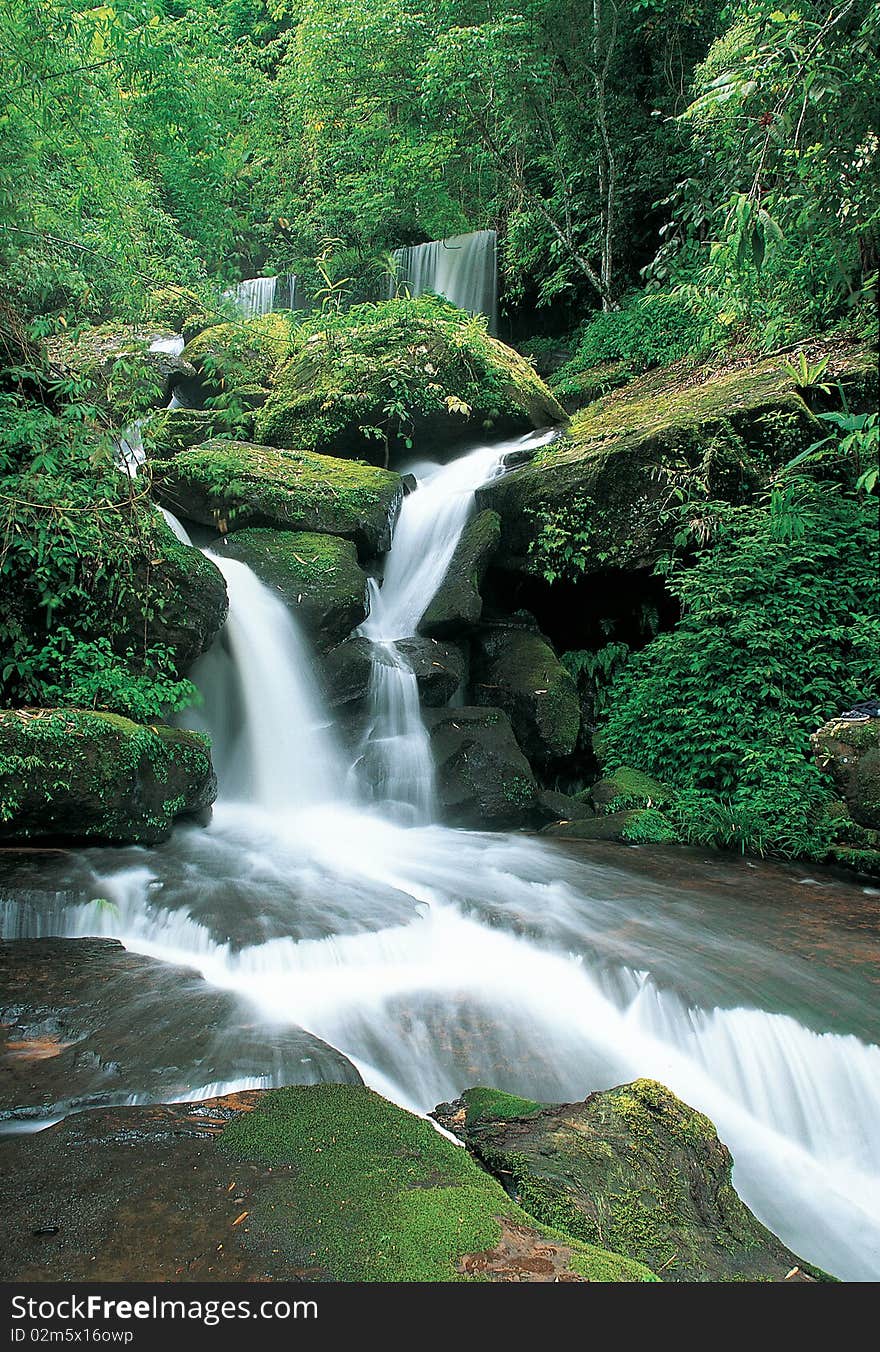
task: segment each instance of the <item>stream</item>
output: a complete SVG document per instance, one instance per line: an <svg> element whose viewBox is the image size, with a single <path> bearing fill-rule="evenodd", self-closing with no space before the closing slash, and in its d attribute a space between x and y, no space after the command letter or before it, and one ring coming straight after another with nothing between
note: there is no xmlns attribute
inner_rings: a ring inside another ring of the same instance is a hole
<svg viewBox="0 0 880 1352"><path fill-rule="evenodd" d="M448 465L416 464L417 489L405 499L382 584L371 584L371 613L359 632L377 646L366 731L352 749L323 705L311 654L290 613L246 566L211 551L227 582L231 605L226 630L193 673L205 700L188 724L210 731L221 791L208 828L185 824L162 846L88 849L57 865L50 898L13 897L5 902L6 937L105 934L132 950L200 971L209 983L240 995L266 1030L286 1024L307 1030L347 1056L370 1086L420 1114L480 1083L544 1101L569 1101L640 1076L658 1079L712 1118L735 1159L734 1183L757 1215L798 1253L849 1281L880 1279L880 1064L878 991L858 961L835 961L818 945L789 941L784 928L824 890L859 897L855 885L826 885L792 869L707 861L698 853L567 847L524 834L494 834L446 828L434 820L433 768L413 673L395 643L411 635L443 577L480 486L498 472L520 441L470 450ZM248 1084L280 1083L285 1074L255 1060ZM840 943L857 949L857 934L844 928Z"/></svg>

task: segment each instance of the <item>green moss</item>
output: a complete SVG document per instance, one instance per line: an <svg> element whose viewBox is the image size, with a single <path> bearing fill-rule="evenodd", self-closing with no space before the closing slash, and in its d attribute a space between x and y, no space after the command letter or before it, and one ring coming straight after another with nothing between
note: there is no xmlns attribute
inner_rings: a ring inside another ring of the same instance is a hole
<svg viewBox="0 0 880 1352"><path fill-rule="evenodd" d="M296 326L287 312L277 311L250 320L233 321L203 329L187 343L182 356L204 374L222 376L230 392L268 387L278 368L289 356L295 345Z"/></svg>
<svg viewBox="0 0 880 1352"><path fill-rule="evenodd" d="M458 1266L462 1256L493 1248L502 1236L501 1217L534 1229L534 1223L468 1155L439 1134L428 1122L405 1112L361 1086L323 1084L271 1091L257 1110L238 1117L221 1134L217 1147L230 1158L270 1166L279 1174L249 1217L248 1225L301 1266L323 1270L337 1280L450 1282L467 1279ZM642 1266L573 1242L579 1269L592 1280L654 1280ZM572 1242L541 1227L539 1234L567 1245Z"/></svg>
<svg viewBox="0 0 880 1352"><path fill-rule="evenodd" d="M519 1117L542 1111L544 1106L540 1103L486 1087L474 1087L466 1091L462 1096L462 1101L466 1106L466 1120L469 1126L484 1119L501 1119Z"/></svg>

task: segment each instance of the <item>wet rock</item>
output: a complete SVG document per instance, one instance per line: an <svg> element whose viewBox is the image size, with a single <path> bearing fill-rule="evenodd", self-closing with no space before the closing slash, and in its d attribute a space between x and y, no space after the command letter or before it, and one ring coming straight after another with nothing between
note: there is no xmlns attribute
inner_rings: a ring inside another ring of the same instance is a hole
<svg viewBox="0 0 880 1352"><path fill-rule="evenodd" d="M500 538L500 522L497 514L491 511L481 511L465 526L443 579L418 626L420 633L431 638L448 638L470 629L479 621L482 611L481 584Z"/></svg>
<svg viewBox="0 0 880 1352"><path fill-rule="evenodd" d="M360 1082L359 1074L346 1058L303 1029L258 1024L251 1006L231 993L210 987L197 972L126 951L116 940L47 938L0 943L0 1119L50 1118L77 1108L125 1102L132 1094L154 1100L191 1094L195 1088L263 1078L268 1082L309 1083L327 1079ZM97 898L92 904L97 926L108 903Z"/></svg>
<svg viewBox="0 0 880 1352"><path fill-rule="evenodd" d="M254 526L226 536L224 554L248 565L265 584L280 595L318 652L326 652L344 639L365 619L368 611L366 575L360 567L354 542L333 535L277 530Z"/></svg>
<svg viewBox="0 0 880 1352"><path fill-rule="evenodd" d="M567 839L586 841L609 841L631 844L645 843L660 844L678 840L678 834L675 828L659 810L652 808L638 808L621 810L584 819L563 821L546 826L542 833Z"/></svg>
<svg viewBox="0 0 880 1352"><path fill-rule="evenodd" d="M158 498L173 511L202 524L219 526L222 531L237 531L253 526L335 535L354 541L362 553L370 555L390 548L392 526L403 496L398 475L360 463L252 444L218 439L176 454L172 459L154 463L154 485Z"/></svg>
<svg viewBox="0 0 880 1352"><path fill-rule="evenodd" d="M589 1096L581 1103L546 1106L487 1089L470 1089L456 1103L440 1105L432 1116L466 1143L477 1159L505 1182L505 1187L525 1210L586 1242L601 1241L647 1265L666 1282L824 1280L826 1274L800 1259L759 1222L734 1191L731 1181L732 1158L710 1120L654 1081L643 1079Z"/></svg>
<svg viewBox="0 0 880 1352"><path fill-rule="evenodd" d="M154 605L146 622L147 640L169 649L179 672L184 673L209 646L225 622L228 612L228 597L224 578L215 564L198 549L183 544L163 519L153 525L155 549L152 558L140 565L143 593L161 596L161 604ZM144 616L134 613L123 630L118 609L114 618L126 642L136 650L143 645L145 625Z"/></svg>
<svg viewBox="0 0 880 1352"><path fill-rule="evenodd" d="M419 1119L358 1085L328 1084L230 1095L197 1103L79 1113L42 1133L3 1145L9 1180L4 1199L6 1222L0 1242L0 1262L7 1280L72 1281L101 1275L102 1280L207 1281L653 1281L653 1275L640 1264L558 1233L531 1218L466 1153Z"/></svg>
<svg viewBox="0 0 880 1352"><path fill-rule="evenodd" d="M532 770L517 743L506 714L498 709L466 707L425 711L424 720L429 734L436 768L439 805L444 819L455 825L491 828L523 826L530 820L538 789Z"/></svg>
<svg viewBox="0 0 880 1352"><path fill-rule="evenodd" d="M339 645L326 655L322 669L322 683L328 700L332 707L356 703L367 698L374 661L393 666L391 656L383 646L363 637L354 637ZM444 706L459 687L464 673L465 661L461 650L456 646L417 636L399 641L395 646L412 668L416 678L422 703L430 708Z"/></svg>
<svg viewBox="0 0 880 1352"><path fill-rule="evenodd" d="M0 840L25 840L46 838L153 843L166 838L176 817L204 812L215 800L217 785L207 744L197 734L159 724L144 727L117 715L89 710L65 709L0 709Z"/></svg>
<svg viewBox="0 0 880 1352"><path fill-rule="evenodd" d="M180 407L161 411L153 415L149 421L147 434L153 457L157 459L171 459L178 453L203 443L211 438L215 420L214 414L210 410L195 408Z"/></svg>
<svg viewBox="0 0 880 1352"><path fill-rule="evenodd" d="M176 333L156 325L107 325L79 330L75 336L57 335L48 340L47 349L51 361L63 372L93 380L110 411L117 412L120 397L114 390L112 379L116 362L123 358L127 365L141 366L145 378L153 384L155 390L154 407L159 408L166 406L178 382L192 380L197 372L183 355L171 351L153 349L156 343L169 344L177 337ZM121 381L120 387L128 385L130 381Z"/></svg>
<svg viewBox="0 0 880 1352"><path fill-rule="evenodd" d="M538 794L535 803L534 813L536 821L544 823L564 823L581 821L591 819L594 815L593 809L577 797L556 791L544 790Z"/></svg>
<svg viewBox="0 0 880 1352"><path fill-rule="evenodd" d="M851 817L858 825L874 830L880 830L880 718L874 717L861 720L833 719L812 735L811 741L814 757L820 768L829 772L837 789L846 802Z"/></svg>
<svg viewBox="0 0 880 1352"><path fill-rule="evenodd" d="M480 629L474 641L471 680L475 701L505 709L520 746L530 761L539 765L570 754L576 745L581 722L580 703L574 679L561 664L549 643L543 636L518 627L499 625Z"/></svg>

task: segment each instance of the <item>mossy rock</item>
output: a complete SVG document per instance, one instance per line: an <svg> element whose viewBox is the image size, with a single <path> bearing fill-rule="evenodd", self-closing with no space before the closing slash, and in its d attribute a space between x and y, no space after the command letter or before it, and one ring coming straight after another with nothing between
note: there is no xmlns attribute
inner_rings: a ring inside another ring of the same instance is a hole
<svg viewBox="0 0 880 1352"><path fill-rule="evenodd" d="M54 365L62 371L93 381L98 399L108 412L117 417L125 417L125 393L130 383L128 377L113 381L114 367L121 358L137 370L139 380L152 388L152 406L158 409L166 405L177 384L194 379L197 372L182 354L152 350L153 343L171 341L177 337L176 331L152 324L107 324L100 326L75 330L69 335L57 335L48 340L47 352Z"/></svg>
<svg viewBox="0 0 880 1352"><path fill-rule="evenodd" d="M597 781L588 789L577 796L590 803L599 813L613 809L663 807L669 804L674 796L672 790L647 774L631 767L620 767Z"/></svg>
<svg viewBox="0 0 880 1352"><path fill-rule="evenodd" d="M239 442L215 439L154 464L154 484L157 497L172 510L204 525L219 525L230 533L251 526L268 526L288 530L335 535L354 540L362 554L380 553L390 547L392 527L404 492L398 475L357 462Z"/></svg>
<svg viewBox="0 0 880 1352"><path fill-rule="evenodd" d="M183 334L185 325L202 310L207 314L201 297L193 289L172 286L151 290L146 297L146 313L149 321L159 324L177 334Z"/></svg>
<svg viewBox="0 0 880 1352"><path fill-rule="evenodd" d="M180 407L159 411L150 418L146 433L151 457L159 460L170 459L180 452L210 440L215 429L214 415L209 410Z"/></svg>
<svg viewBox="0 0 880 1352"><path fill-rule="evenodd" d="M227 536L224 553L249 566L263 582L279 595L300 624L313 645L320 652L326 652L344 639L366 618L368 607L365 574L358 564L357 552L352 541L331 535L278 530L254 526Z"/></svg>
<svg viewBox="0 0 880 1352"><path fill-rule="evenodd" d="M572 418L566 434L541 451L530 464L503 476L478 490L478 504L498 510L502 523L501 541L493 566L537 577L559 565L543 533L548 525L584 536L578 572L587 574L609 568L639 569L652 566L671 542L675 527L668 507L673 484L691 473L695 483L705 481L711 496L734 502L744 501L765 484L770 471L821 437L822 427L779 356L725 369L656 371L591 403ZM850 348L838 354L828 371L845 382L865 383L872 358L868 353Z"/></svg>
<svg viewBox="0 0 880 1352"><path fill-rule="evenodd" d="M654 1276L641 1265L556 1232L527 1215L469 1155L437 1132L430 1123L402 1110L363 1086L326 1084L270 1091L255 1110L241 1114L219 1136L217 1147L233 1168L253 1165L272 1168L276 1179L256 1197L248 1216L248 1237L253 1246L271 1244L273 1251L321 1279L356 1282L451 1282L469 1280L536 1280L535 1273L545 1272L544 1280L652 1281Z"/></svg>
<svg viewBox="0 0 880 1352"><path fill-rule="evenodd" d="M473 647L471 684L475 701L502 708L508 713L517 741L529 760L539 765L570 754L576 745L581 721L579 697L574 679L561 664L549 643L542 635L517 627L500 625L480 628Z"/></svg>
<svg viewBox="0 0 880 1352"><path fill-rule="evenodd" d="M820 768L829 772L838 791L844 799L854 822L872 830L880 830L880 718L872 718L862 721L833 719L812 735L811 742L814 757Z"/></svg>
<svg viewBox="0 0 880 1352"><path fill-rule="evenodd" d="M542 790L538 795L535 806L535 821L541 824L558 824L589 820L595 815L592 807L578 796L552 790Z"/></svg>
<svg viewBox="0 0 880 1352"><path fill-rule="evenodd" d="M423 717L430 736L437 777L437 793L442 817L453 825L481 828L507 828L527 825L532 820L538 789L532 769L518 745L506 713L494 708L466 707L426 710Z"/></svg>
<svg viewBox="0 0 880 1352"><path fill-rule="evenodd" d="M386 461L386 455L413 447L434 451L492 433L499 436L563 421L565 413L527 359L488 334L483 323L431 296L355 307L349 314L322 328L317 320L304 326L298 349L276 376L274 390L257 417L256 436L271 444Z"/></svg>
<svg viewBox="0 0 880 1352"><path fill-rule="evenodd" d="M154 843L167 837L176 817L205 811L214 801L217 787L207 743L197 734L161 725L142 726L119 716L91 710L63 709L0 710L0 840L59 838L85 841Z"/></svg>
<svg viewBox="0 0 880 1352"><path fill-rule="evenodd" d="M209 646L225 622L228 612L228 598L225 581L219 570L202 552L179 541L163 518L155 527L153 538L156 546L153 558L141 564L142 594L156 599L145 622L142 615L132 614L124 624L118 610L113 619L121 638L117 642L131 644L136 651L143 644L145 628L148 642L160 645L170 650L179 673L184 673Z"/></svg>
<svg viewBox="0 0 880 1352"><path fill-rule="evenodd" d="M249 320L231 321L204 328L188 341L182 356L199 373L207 387L217 384L222 376L226 393L246 393L251 403L264 401L279 368L287 359L293 349L296 329L287 313L273 312Z"/></svg>
<svg viewBox="0 0 880 1352"><path fill-rule="evenodd" d="M826 1274L800 1259L758 1221L734 1190L731 1180L732 1159L711 1121L655 1081L640 1079L567 1105L543 1106L529 1103L517 1112L515 1102L485 1089L470 1090L456 1103L441 1105L433 1114L441 1124L459 1136L482 1164L499 1177L519 1204L536 1218L588 1243L600 1242L643 1263L667 1282L771 1281L827 1279Z"/></svg>
<svg viewBox="0 0 880 1352"><path fill-rule="evenodd" d="M485 510L478 513L465 526L441 583L418 625L419 632L427 637L448 638L467 631L477 624L482 612L481 585L500 538L500 520L494 511Z"/></svg>
<svg viewBox="0 0 880 1352"><path fill-rule="evenodd" d="M627 844L661 844L679 841L678 831L662 812L653 808L637 808L612 812L586 819L562 821L544 828L544 833L562 838L584 841L609 841Z"/></svg>

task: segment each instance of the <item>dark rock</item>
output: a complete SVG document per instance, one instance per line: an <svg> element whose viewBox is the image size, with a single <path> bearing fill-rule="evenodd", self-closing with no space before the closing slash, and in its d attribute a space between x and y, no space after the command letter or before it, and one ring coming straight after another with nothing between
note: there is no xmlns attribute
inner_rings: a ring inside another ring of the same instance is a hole
<svg viewBox="0 0 880 1352"><path fill-rule="evenodd" d="M50 1117L79 1108L125 1102L132 1095L159 1099L186 1094L197 1087L263 1077L286 1083L310 1083L324 1079L359 1081L359 1074L345 1058L312 1035L294 1027L262 1027L254 1021L252 1008L233 994L210 987L197 972L126 951L117 940L48 938L0 943L0 1055L5 1070L0 1085L0 1118L24 1119ZM102 900L94 901L95 923L100 926Z"/></svg>
<svg viewBox="0 0 880 1352"><path fill-rule="evenodd" d="M470 1089L457 1102L440 1106L432 1116L466 1143L479 1161L503 1180L508 1190L528 1212L587 1242L601 1241L647 1265L666 1282L825 1280L827 1275L799 1258L757 1220L735 1192L731 1182L732 1159L710 1120L654 1081L643 1079L589 1096L584 1102L555 1106L530 1103L493 1090Z"/></svg>
<svg viewBox="0 0 880 1352"><path fill-rule="evenodd" d="M447 638L468 630L479 621L482 611L480 587L500 537L500 522L497 514L491 511L481 511L465 526L442 582L419 623L419 632L429 637Z"/></svg>
<svg viewBox="0 0 880 1352"><path fill-rule="evenodd" d="M424 717L436 766L439 804L444 818L455 825L498 828L525 825L530 820L538 790L534 776L514 737L507 715L497 708L464 708L426 711Z"/></svg>
<svg viewBox="0 0 880 1352"><path fill-rule="evenodd" d="M569 755L576 745L580 726L580 704L574 679L560 663L548 641L542 636L517 627L500 626L480 628L474 642L471 679L475 701L504 709L507 713L520 746L530 761L540 764Z"/></svg>
<svg viewBox="0 0 880 1352"><path fill-rule="evenodd" d="M149 577L143 568L143 594L158 593L163 603L153 607L146 626L148 640L170 649L179 672L185 672L209 646L227 618L228 598L225 581L218 568L202 552L180 542L163 519L155 528L156 552L150 563ZM123 631L125 639L136 651L144 638L144 618L134 613ZM118 613L114 618L119 623Z"/></svg>
<svg viewBox="0 0 880 1352"><path fill-rule="evenodd" d="M50 838L153 843L166 838L177 816L202 813L214 802L217 786L207 745L197 734L157 724L146 728L117 715L89 710L63 709L0 710L0 839L15 840Z"/></svg>
<svg viewBox="0 0 880 1352"><path fill-rule="evenodd" d="M154 463L154 482L157 495L167 507L200 524L217 526L230 533L251 526L270 526L278 529L335 535L354 540L364 554L376 554L390 548L392 526L403 495L399 475L357 462L218 439L176 454L171 460Z"/></svg>
<svg viewBox="0 0 880 1352"><path fill-rule="evenodd" d="M618 811L585 819L561 822L545 827L543 833L563 838L586 841L611 841L630 844L641 843L667 843L678 839L678 834L673 826L660 811L652 808L637 808Z"/></svg>
<svg viewBox="0 0 880 1352"><path fill-rule="evenodd" d="M445 706L460 687L465 674L465 658L461 648L454 644L425 637L414 636L397 642L396 647L412 668L416 677L422 702L429 707Z"/></svg>
<svg viewBox="0 0 880 1352"><path fill-rule="evenodd" d="M874 830L880 830L880 718L873 717L857 720L833 719L812 735L811 741L814 757L818 765L830 774L838 791L844 798L852 818L858 825Z"/></svg>
<svg viewBox="0 0 880 1352"><path fill-rule="evenodd" d="M264 583L280 595L319 652L326 652L347 637L367 616L366 575L360 567L353 542L333 535L284 531L255 526L226 536L224 553L248 565Z"/></svg>
<svg viewBox="0 0 880 1352"><path fill-rule="evenodd" d="M446 704L459 687L463 677L465 663L463 654L456 646L425 638L415 637L399 641L395 646L412 668L417 680L421 700L427 707L439 707ZM340 644L327 654L323 666L323 684L326 696L332 707L364 700L368 694L374 661L392 665L390 657L382 644L377 644L359 635Z"/></svg>
<svg viewBox="0 0 880 1352"><path fill-rule="evenodd" d="M592 808L576 797L556 791L544 790L538 794L535 802L534 815L537 822L550 823L563 823L583 821L592 818L594 814Z"/></svg>

